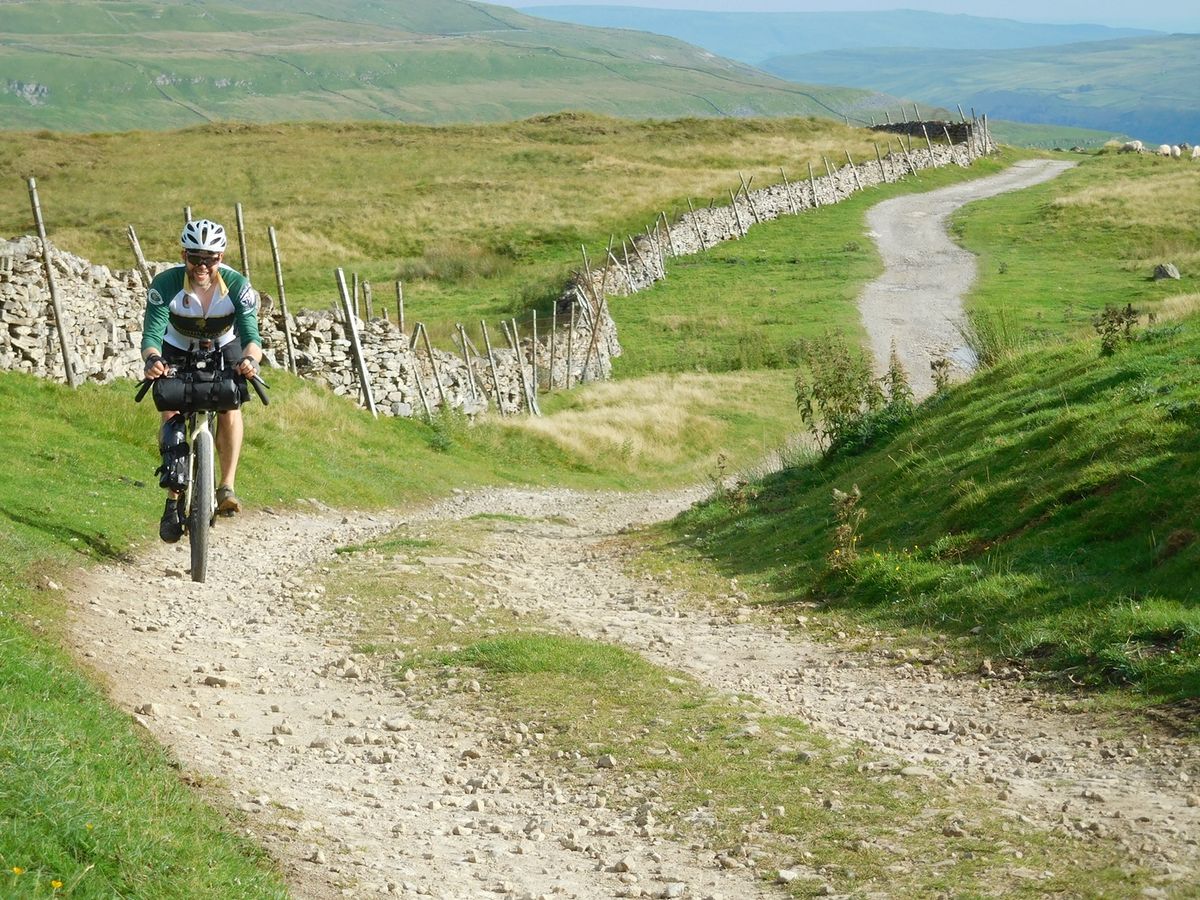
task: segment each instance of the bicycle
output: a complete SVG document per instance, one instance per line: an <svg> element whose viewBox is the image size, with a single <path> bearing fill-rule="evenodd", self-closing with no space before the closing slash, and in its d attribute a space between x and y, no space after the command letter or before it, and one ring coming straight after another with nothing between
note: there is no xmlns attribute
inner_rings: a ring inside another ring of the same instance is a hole
<svg viewBox="0 0 1200 900"><path fill-rule="evenodd" d="M153 387L153 398L158 411L172 411L182 418L184 427L181 455L186 457L189 462L182 479L184 483L175 485L182 493L184 529L189 538L192 581L203 583L206 578L210 530L216 519L216 497L214 436L217 413L238 409L249 397L244 385L249 382L263 405L270 405L265 383L257 375L248 379L226 367L220 347L189 349L185 362L161 378L141 380L134 401L139 403Z"/></svg>

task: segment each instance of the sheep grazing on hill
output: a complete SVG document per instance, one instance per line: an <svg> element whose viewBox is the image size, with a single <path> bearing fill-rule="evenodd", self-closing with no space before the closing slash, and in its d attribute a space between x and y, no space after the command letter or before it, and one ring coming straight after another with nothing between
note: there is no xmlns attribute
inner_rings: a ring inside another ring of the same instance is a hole
<svg viewBox="0 0 1200 900"><path fill-rule="evenodd" d="M1144 150L1144 145L1142 141L1138 140L1124 142L1119 150L1125 153L1142 153Z"/></svg>
<svg viewBox="0 0 1200 900"><path fill-rule="evenodd" d="M1191 159L1196 160L1200 159L1200 145L1193 147L1191 153Z"/></svg>
<svg viewBox="0 0 1200 900"><path fill-rule="evenodd" d="M1166 157L1171 157L1171 149L1170 145L1163 144L1158 147L1158 155Z"/></svg>
<svg viewBox="0 0 1200 900"><path fill-rule="evenodd" d="M1178 159L1182 157L1182 152L1181 148L1177 145L1173 145L1171 148L1171 154L1172 158Z"/></svg>

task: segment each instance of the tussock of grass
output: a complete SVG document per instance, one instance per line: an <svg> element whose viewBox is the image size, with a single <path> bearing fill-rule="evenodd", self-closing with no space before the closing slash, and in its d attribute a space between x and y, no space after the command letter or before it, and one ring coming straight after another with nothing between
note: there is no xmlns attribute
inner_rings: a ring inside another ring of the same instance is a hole
<svg viewBox="0 0 1200 900"><path fill-rule="evenodd" d="M762 413L770 409L786 410L790 402L786 379L770 373L742 373L723 377L700 375L665 375L620 382L597 383L552 400L554 412L550 418L509 420L505 428L538 436L562 448L573 457L599 465L642 470L674 467L683 447L690 456L712 459L726 444L737 406L752 397ZM785 421L777 428L764 423L757 436L761 454L785 440L790 427ZM744 460L753 453L738 453ZM753 442L754 434L742 435Z"/></svg>

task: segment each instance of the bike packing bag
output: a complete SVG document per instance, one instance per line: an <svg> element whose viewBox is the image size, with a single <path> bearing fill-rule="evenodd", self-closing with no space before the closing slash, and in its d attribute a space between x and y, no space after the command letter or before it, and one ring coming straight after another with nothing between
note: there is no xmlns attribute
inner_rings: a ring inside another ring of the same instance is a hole
<svg viewBox="0 0 1200 900"><path fill-rule="evenodd" d="M174 376L157 378L154 382L152 392L156 408L161 411L175 411L183 413L210 411L227 411L237 409L246 398L244 384L228 374L203 371L190 371Z"/></svg>

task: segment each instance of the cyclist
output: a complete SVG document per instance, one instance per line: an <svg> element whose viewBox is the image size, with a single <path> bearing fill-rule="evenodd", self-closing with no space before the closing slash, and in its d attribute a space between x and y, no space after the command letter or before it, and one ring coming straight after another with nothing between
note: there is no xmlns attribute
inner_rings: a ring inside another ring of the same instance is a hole
<svg viewBox="0 0 1200 900"><path fill-rule="evenodd" d="M227 365L247 378L257 374L262 357L261 340L257 323L257 295L244 275L221 263L227 244L225 229L215 222L203 219L188 222L181 233L181 264L161 272L153 279L148 291L141 347L145 377L154 380L166 374L171 367L185 361L188 349L221 348ZM161 540L175 544L183 534L178 474L171 467L180 464L172 449L181 440L182 416L164 411L159 445L163 456L160 484L169 491L160 525ZM241 511L241 504L233 490L243 436L243 423L240 409L218 413L216 445L220 463L220 480L217 492L217 511L228 516Z"/></svg>

